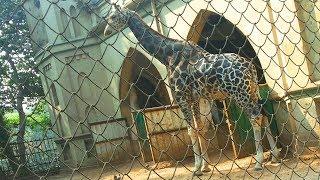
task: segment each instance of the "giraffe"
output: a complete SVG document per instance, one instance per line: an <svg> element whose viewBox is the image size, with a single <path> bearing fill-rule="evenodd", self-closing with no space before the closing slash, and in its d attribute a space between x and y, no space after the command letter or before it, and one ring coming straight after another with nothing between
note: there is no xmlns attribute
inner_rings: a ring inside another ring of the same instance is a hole
<svg viewBox="0 0 320 180"><path fill-rule="evenodd" d="M219 54L211 54L206 51L195 43L169 38L162 35L148 26L137 13L124 7L113 4L115 10L106 18L107 24L104 33L109 34L113 31L121 32L125 27L129 27L141 46L151 55L168 67L169 75L169 82L175 99L181 110L188 125L188 132L192 143L195 161L193 175L199 176L206 172L211 171L207 148L208 144L203 136L208 129L208 124L200 120L200 111L199 102L201 98L211 100L218 100L222 101L228 98L232 98L244 111L250 118L250 122L253 128L256 150L256 158L255 170L261 170L263 161L263 148L261 142L261 126L265 125L261 112L262 104L259 95L259 90L256 70L253 64L245 58L233 53ZM277 147L270 130L269 126L265 126L267 137L271 148L272 162L276 162L280 151Z"/></svg>

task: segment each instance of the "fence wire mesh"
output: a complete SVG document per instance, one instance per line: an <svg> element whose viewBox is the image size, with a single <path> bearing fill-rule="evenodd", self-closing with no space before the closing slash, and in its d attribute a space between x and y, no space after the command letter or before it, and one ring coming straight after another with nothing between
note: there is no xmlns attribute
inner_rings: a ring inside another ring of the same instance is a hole
<svg viewBox="0 0 320 180"><path fill-rule="evenodd" d="M274 0L270 1L222 0L127 0L123 1L99 0L0 0L0 46L0 176L5 179L196 179L243 179L320 179L319 145L320 127L319 121L320 109L319 89L320 71L320 2L316 0ZM255 92L259 93L259 100L250 99L262 106L257 119L253 118L249 106L238 106L243 99ZM256 82L243 81L242 71L247 73L247 68L234 70L233 75L227 67L236 67L244 58L248 66L254 65L254 73L248 78L257 78ZM208 87L220 88L222 94L215 94L212 100L203 91ZM207 72L215 72L216 81L211 80ZM257 136L256 123L262 129L261 137ZM231 59L231 65L224 61L218 65L220 59ZM192 100L181 100L181 93ZM237 91L246 85L250 86L243 92ZM195 117L188 120L190 114ZM219 77L219 69L223 71ZM259 157L260 149L263 154Z"/></svg>

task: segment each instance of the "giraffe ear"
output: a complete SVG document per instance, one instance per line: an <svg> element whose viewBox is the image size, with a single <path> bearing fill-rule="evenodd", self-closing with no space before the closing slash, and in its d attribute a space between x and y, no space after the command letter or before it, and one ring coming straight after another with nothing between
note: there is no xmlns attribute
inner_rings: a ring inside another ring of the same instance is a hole
<svg viewBox="0 0 320 180"><path fill-rule="evenodd" d="M104 36L107 36L111 34L112 32L112 30L110 30L109 26L106 26L104 30Z"/></svg>

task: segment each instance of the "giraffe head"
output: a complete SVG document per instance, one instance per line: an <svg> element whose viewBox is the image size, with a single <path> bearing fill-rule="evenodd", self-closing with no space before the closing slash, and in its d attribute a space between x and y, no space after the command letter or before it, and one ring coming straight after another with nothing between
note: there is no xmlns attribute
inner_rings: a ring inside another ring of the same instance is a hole
<svg viewBox="0 0 320 180"><path fill-rule="evenodd" d="M120 7L119 5L114 4L113 7L113 12L106 18L107 24L107 25L104 31L104 35L106 35L110 34L114 31L120 32L118 31L120 31L125 27L132 12L132 11L124 7Z"/></svg>

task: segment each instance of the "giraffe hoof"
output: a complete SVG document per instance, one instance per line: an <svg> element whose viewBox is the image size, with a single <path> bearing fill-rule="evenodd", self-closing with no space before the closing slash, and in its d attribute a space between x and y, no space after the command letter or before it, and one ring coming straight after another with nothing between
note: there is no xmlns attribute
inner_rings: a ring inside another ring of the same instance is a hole
<svg viewBox="0 0 320 180"><path fill-rule="evenodd" d="M255 166L254 171L261 171L263 169L262 166L258 165L259 166Z"/></svg>
<svg viewBox="0 0 320 180"><path fill-rule="evenodd" d="M271 152L272 158L271 159L271 163L280 163L280 151L277 149L275 149L274 152Z"/></svg>
<svg viewBox="0 0 320 180"><path fill-rule="evenodd" d="M272 157L271 162L272 163L277 164L275 163L280 163L280 159L276 158L277 157Z"/></svg>
<svg viewBox="0 0 320 180"><path fill-rule="evenodd" d="M210 172L211 170L209 166L205 166L202 168L202 172L207 173L205 172Z"/></svg>
<svg viewBox="0 0 320 180"><path fill-rule="evenodd" d="M200 170L195 170L197 171L193 171L193 176L202 176L203 174L204 173Z"/></svg>

